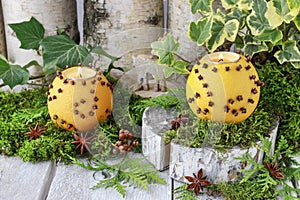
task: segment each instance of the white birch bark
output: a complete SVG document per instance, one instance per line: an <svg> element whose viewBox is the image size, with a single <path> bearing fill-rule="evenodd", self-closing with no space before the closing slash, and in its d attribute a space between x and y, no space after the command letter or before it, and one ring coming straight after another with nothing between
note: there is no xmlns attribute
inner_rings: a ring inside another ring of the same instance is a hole
<svg viewBox="0 0 300 200"><path fill-rule="evenodd" d="M197 21L200 17L200 15L198 14L193 15L190 9L190 5L187 0L169 0L168 26L169 30L178 40L180 44L180 47L178 53L180 56L189 61L194 61L197 57L201 57L207 53L206 49L202 46L197 46L196 42L192 42L188 36L188 32L189 24L192 21Z"/></svg>
<svg viewBox="0 0 300 200"><path fill-rule="evenodd" d="M0 54L4 55L6 58L6 46L5 37L4 24L3 19L2 4L1 0L0 1Z"/></svg>
<svg viewBox="0 0 300 200"><path fill-rule="evenodd" d="M6 33L7 55L9 60L16 63L16 64L23 65L27 63L32 60L37 60L41 65L42 63L41 56L38 56L36 52L28 50L20 49L20 43L12 29L7 24L14 23L18 23L24 21L29 21L33 15L38 21L42 23L46 31L44 36L55 35L56 33L56 27L64 28L73 40L78 38L77 18L76 1L72 0L6 0L2 1L4 20L4 24ZM31 73L35 75L39 73L36 69L30 69Z"/></svg>
<svg viewBox="0 0 300 200"><path fill-rule="evenodd" d="M93 46L101 46L109 53L114 56L122 56L122 59L115 65L120 66L132 66L132 56L143 54L150 54L151 50L151 42L156 41L163 33L163 17L162 0L85 0L84 29L84 34L85 44L89 44ZM111 61L102 56L97 56L95 65L107 66Z"/></svg>

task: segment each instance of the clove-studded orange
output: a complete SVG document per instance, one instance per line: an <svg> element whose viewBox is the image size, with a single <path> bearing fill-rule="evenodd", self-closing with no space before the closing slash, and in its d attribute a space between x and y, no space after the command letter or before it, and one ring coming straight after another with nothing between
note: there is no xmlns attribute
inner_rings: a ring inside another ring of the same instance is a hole
<svg viewBox="0 0 300 200"><path fill-rule="evenodd" d="M112 87L104 75L99 70L98 72L88 67L75 66L77 67L66 68L66 70L57 72L57 76L49 87L49 91L47 92L48 100L48 108L49 114L53 122L58 125L58 126L67 130L75 130L84 131L93 129L100 122L98 121L106 120L111 113L112 109Z"/></svg>
<svg viewBox="0 0 300 200"><path fill-rule="evenodd" d="M250 59L236 53L230 52L219 52L205 55L197 64L193 66L192 70L188 78L186 88L186 97L189 105L194 114L198 116L201 119L231 123L238 123L247 119L254 111L258 103L260 95L260 87L264 84L259 79L257 72L254 66L251 64Z"/></svg>

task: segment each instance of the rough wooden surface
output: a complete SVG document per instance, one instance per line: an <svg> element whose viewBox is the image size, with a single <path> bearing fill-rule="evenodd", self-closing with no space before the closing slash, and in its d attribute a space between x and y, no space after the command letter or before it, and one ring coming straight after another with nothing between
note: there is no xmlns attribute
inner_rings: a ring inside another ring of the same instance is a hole
<svg viewBox="0 0 300 200"><path fill-rule="evenodd" d="M7 51L8 59L15 63L20 65L24 65L33 60L37 60L41 65L41 56L37 55L35 51L26 50L18 48L20 45L20 43L12 29L8 27L8 24L13 23L18 23L24 21L29 21L32 15L41 22L45 29L45 35L56 35L56 27L64 28L74 41L78 40L77 16L76 3L74 0L41 0L37 1L27 0L6 0L2 1L4 20L5 24L6 38ZM29 69L33 73L40 73L35 69Z"/></svg>
<svg viewBox="0 0 300 200"><path fill-rule="evenodd" d="M85 0L84 31L84 35L85 43L95 46L102 46L106 51L115 56L122 56L122 59L117 62L116 65L121 66L132 66L132 61L131 56L141 54L150 54L151 48L150 44L163 35L163 20L162 1L158 0ZM96 60L95 66L103 65L107 67L110 61L110 60L102 56L95 56Z"/></svg>
<svg viewBox="0 0 300 200"><path fill-rule="evenodd" d="M4 55L6 58L6 47L5 34L4 25L3 16L2 5L1 0L0 1L0 54Z"/></svg>

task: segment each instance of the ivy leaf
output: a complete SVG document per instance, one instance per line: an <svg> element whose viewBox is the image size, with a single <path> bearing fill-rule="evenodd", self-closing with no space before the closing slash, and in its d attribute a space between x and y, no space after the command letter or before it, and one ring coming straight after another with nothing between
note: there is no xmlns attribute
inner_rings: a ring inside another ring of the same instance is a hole
<svg viewBox="0 0 300 200"><path fill-rule="evenodd" d="M240 28L241 27L243 27L245 23L246 13L245 13L238 9L234 9L233 11L229 13L225 16L225 20L228 21L232 19L235 19L239 21Z"/></svg>
<svg viewBox="0 0 300 200"><path fill-rule="evenodd" d="M32 66L37 66L41 67L41 65L35 60L33 60L31 61L22 67L25 69L27 69Z"/></svg>
<svg viewBox="0 0 300 200"><path fill-rule="evenodd" d="M294 66L292 67L299 69L300 67L300 62L292 62L290 63Z"/></svg>
<svg viewBox="0 0 300 200"><path fill-rule="evenodd" d="M225 9L229 9L234 8L239 1L240 0L221 0L222 5Z"/></svg>
<svg viewBox="0 0 300 200"><path fill-rule="evenodd" d="M234 19L230 20L229 21L225 23L223 19L224 18L215 17L212 24L211 32L212 36L210 38L207 42L207 47L211 52L215 50L216 48L224 43L225 38L229 40L230 41L234 41L238 31L239 25L239 24L238 20Z"/></svg>
<svg viewBox="0 0 300 200"><path fill-rule="evenodd" d="M192 13L194 14L198 12L208 12L206 13L212 12L212 1L214 0L189 0L189 2L191 9Z"/></svg>
<svg viewBox="0 0 300 200"><path fill-rule="evenodd" d="M191 22L189 27L188 34L188 35L192 41L197 42L198 45L200 46L204 44L206 40L210 38L211 36L211 30L210 32L212 25L212 17L204 17L197 21L197 23L193 22Z"/></svg>
<svg viewBox="0 0 300 200"><path fill-rule="evenodd" d="M251 10L252 6L252 0L241 0L239 1L238 2L238 8L242 10Z"/></svg>
<svg viewBox="0 0 300 200"><path fill-rule="evenodd" d="M283 21L287 23L290 23L297 15L299 11L299 9L292 9L291 11L286 1L287 0L273 0L269 2L268 3L268 11L266 14L267 19L269 20L270 24L275 23L272 21L276 20L279 25L283 23Z"/></svg>
<svg viewBox="0 0 300 200"><path fill-rule="evenodd" d="M21 44L20 48L27 49L33 49L38 50L41 41L44 37L45 30L41 23L35 18L34 17L30 17L32 18L28 21L22 22L21 23L9 24L9 25L13 30L16 34L17 38L20 40Z"/></svg>
<svg viewBox="0 0 300 200"><path fill-rule="evenodd" d="M93 58L91 56L86 48L82 46L77 44L67 36L63 35L60 35L56 36L49 36L42 40L41 45L43 48L44 72L50 72L52 67L56 66L60 68L65 68L66 65L75 66L73 65L78 65L78 63L87 63L91 62Z"/></svg>
<svg viewBox="0 0 300 200"><path fill-rule="evenodd" d="M5 60L0 59L0 77L6 85L8 85L11 89L20 84L24 84L28 81L30 76L29 72L25 69L18 65L10 65L4 61Z"/></svg>
<svg viewBox="0 0 300 200"><path fill-rule="evenodd" d="M265 44L267 43L257 40L254 38L250 36L245 36L244 40L245 42L245 50L244 48L245 54L250 54L248 55L252 56L256 53L266 51L270 50L269 49L269 47Z"/></svg>
<svg viewBox="0 0 300 200"><path fill-rule="evenodd" d="M253 35L257 35L259 34L266 29L270 28L269 22L265 16L265 14L267 11L267 4L266 0L253 0L252 12L251 13L247 18L247 22L251 31L251 32Z"/></svg>
<svg viewBox="0 0 300 200"><path fill-rule="evenodd" d="M283 64L285 62L300 62L300 53L298 48L297 45L296 41L292 40L293 41L288 41L284 42L282 46L283 50L281 50L277 51L274 55L276 57L280 64Z"/></svg>
<svg viewBox="0 0 300 200"><path fill-rule="evenodd" d="M179 46L179 43L177 42L172 34L168 34L162 41L156 41L152 43L151 44L152 49L154 50L159 57L159 59L158 63L162 65L173 65L174 63L174 53L178 50Z"/></svg>
<svg viewBox="0 0 300 200"><path fill-rule="evenodd" d="M263 31L260 35L255 36L254 38L261 41L268 41L272 43L272 44L276 44L277 43L281 40L282 40L283 36L282 32L277 29L272 29L274 30L267 30Z"/></svg>
<svg viewBox="0 0 300 200"><path fill-rule="evenodd" d="M300 31L300 11L299 14L295 17L293 21L299 31Z"/></svg>

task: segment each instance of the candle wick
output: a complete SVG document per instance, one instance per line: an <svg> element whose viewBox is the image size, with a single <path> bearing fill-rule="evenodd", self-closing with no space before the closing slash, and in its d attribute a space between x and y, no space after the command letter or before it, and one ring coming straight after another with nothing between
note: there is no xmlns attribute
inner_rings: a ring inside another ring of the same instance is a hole
<svg viewBox="0 0 300 200"><path fill-rule="evenodd" d="M223 59L219 59L218 62L223 62Z"/></svg>

